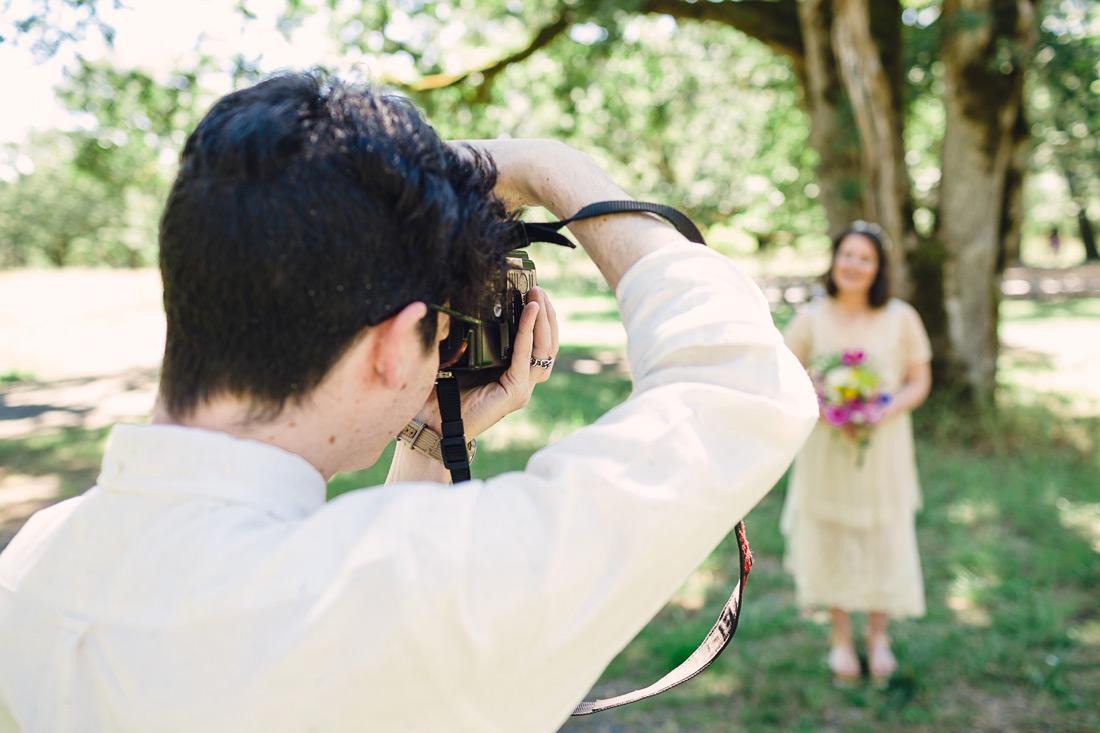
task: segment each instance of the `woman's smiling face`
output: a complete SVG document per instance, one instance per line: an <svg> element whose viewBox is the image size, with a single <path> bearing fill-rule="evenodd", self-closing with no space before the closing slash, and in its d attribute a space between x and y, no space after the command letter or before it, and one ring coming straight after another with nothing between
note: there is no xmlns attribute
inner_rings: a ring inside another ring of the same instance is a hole
<svg viewBox="0 0 1100 733"><path fill-rule="evenodd" d="M832 269L832 278L839 293L869 293L878 271L880 263L876 246L869 237L858 233L849 233L841 242L835 253Z"/></svg>

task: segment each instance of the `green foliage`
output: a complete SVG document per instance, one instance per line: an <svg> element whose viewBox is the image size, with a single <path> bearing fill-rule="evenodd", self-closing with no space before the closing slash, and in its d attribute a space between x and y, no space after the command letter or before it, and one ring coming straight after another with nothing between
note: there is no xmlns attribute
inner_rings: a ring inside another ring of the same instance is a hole
<svg viewBox="0 0 1100 733"><path fill-rule="evenodd" d="M903 67L906 116L904 132L907 168L909 173L914 206L914 223L917 231L923 236L929 236L934 231L935 213L938 209L942 136L945 125L943 63L938 60L941 35L940 11L937 3L913 2L902 11Z"/></svg>
<svg viewBox="0 0 1100 733"><path fill-rule="evenodd" d="M98 11L100 7L98 0L32 0L20 3L13 9L13 0L4 0L0 6L4 16L0 31L0 43L27 43L37 60L44 60L53 56L63 44L79 42L88 37L90 31L102 38L109 46L113 43L114 29L103 21ZM116 8L122 5L121 0L112 0Z"/></svg>
<svg viewBox="0 0 1100 733"><path fill-rule="evenodd" d="M26 381L35 381L35 375L31 372L16 369L0 372L0 384L5 383L12 383Z"/></svg>
<svg viewBox="0 0 1100 733"><path fill-rule="evenodd" d="M20 154L33 163L33 170L11 182L0 182L0 266L35 265L62 265L98 261L119 265L134 264L130 252L113 246L104 233L122 228L127 213L126 200L122 191L74 166L70 157L83 135L51 132L37 135Z"/></svg>
<svg viewBox="0 0 1100 733"><path fill-rule="evenodd" d="M757 42L726 26L637 15L634 3L579 2L562 5L529 0L502 2L422 2L412 7L393 3L363 4L346 12L343 5L331 15L330 28L347 55L362 57L374 80L391 81L414 97L444 137L557 137L591 153L632 194L678 205L705 226L723 222L749 232L765 244L775 239L789 243L796 235L825 228L812 171L817 157L806 143L808 120L800 106L798 87L790 64ZM295 23L301 14L326 11L300 6L287 12ZM522 55L523 61L496 64Z"/></svg>
<svg viewBox="0 0 1100 733"><path fill-rule="evenodd" d="M1075 218L1080 211L1093 220L1100 219L1100 146L1096 134L1100 127L1100 6L1081 0L1047 0L1033 71L1028 80L1028 110L1035 142L1032 166L1037 171L1051 169L1065 178L1069 192L1069 205L1061 212L1057 212L1043 224L1059 226L1065 218Z"/></svg>
<svg viewBox="0 0 1100 733"><path fill-rule="evenodd" d="M133 186L154 195L165 195L168 182L164 163L172 161L182 145L185 135L198 121L196 88L199 70L171 75L165 84L141 69L118 70L103 62L90 62L79 58L76 70L69 73L56 94L69 110L85 113L94 123L74 155L74 163L82 171L115 187Z"/></svg>
<svg viewBox="0 0 1100 733"><path fill-rule="evenodd" d="M142 70L116 70L106 63L80 60L58 91L58 96L71 110L84 114L85 127L72 132L53 131L38 134L19 150L9 149L9 158L23 157L34 170L0 185L0 266L47 264L56 266L101 264L130 267L155 263L157 220L185 133L197 123L199 106L208 99L197 86L198 71L171 75L164 84Z"/></svg>

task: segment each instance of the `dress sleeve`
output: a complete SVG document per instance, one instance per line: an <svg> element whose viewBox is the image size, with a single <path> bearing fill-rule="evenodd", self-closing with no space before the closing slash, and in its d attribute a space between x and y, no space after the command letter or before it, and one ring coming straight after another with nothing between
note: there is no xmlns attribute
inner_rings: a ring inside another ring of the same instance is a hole
<svg viewBox="0 0 1100 733"><path fill-rule="evenodd" d="M902 314L902 343L906 356L906 364L920 363L930 361L932 356L930 341L921 319L916 310L907 303L903 303Z"/></svg>
<svg viewBox="0 0 1100 733"><path fill-rule="evenodd" d="M807 307L797 313L787 326L783 335L786 344L803 365L808 365L813 352L813 332L811 316Z"/></svg>

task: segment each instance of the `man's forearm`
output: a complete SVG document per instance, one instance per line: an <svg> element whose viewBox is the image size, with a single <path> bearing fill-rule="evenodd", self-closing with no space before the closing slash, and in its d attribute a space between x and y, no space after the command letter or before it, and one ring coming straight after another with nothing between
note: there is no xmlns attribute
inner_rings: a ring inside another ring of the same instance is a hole
<svg viewBox="0 0 1100 733"><path fill-rule="evenodd" d="M618 186L585 154L564 144L549 140L492 140L472 143L492 157L499 171L498 189L508 205L541 205L560 218L570 217L588 204L609 200L628 200L632 198ZM569 227L614 291L623 274L639 259L669 243L684 240L675 230L648 214L622 214L573 223Z"/></svg>

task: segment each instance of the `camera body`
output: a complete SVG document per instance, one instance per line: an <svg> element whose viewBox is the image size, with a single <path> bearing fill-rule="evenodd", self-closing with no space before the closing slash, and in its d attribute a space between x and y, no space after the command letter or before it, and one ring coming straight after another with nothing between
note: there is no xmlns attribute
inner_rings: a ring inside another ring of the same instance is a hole
<svg viewBox="0 0 1100 733"><path fill-rule="evenodd" d="M523 250L512 250L506 256L506 272L502 291L489 298L481 313L473 314L476 318L465 320L452 317L449 334L440 344L440 369L455 373L464 382L491 381L509 366L521 315L531 290L536 286L536 272L534 263Z"/></svg>

